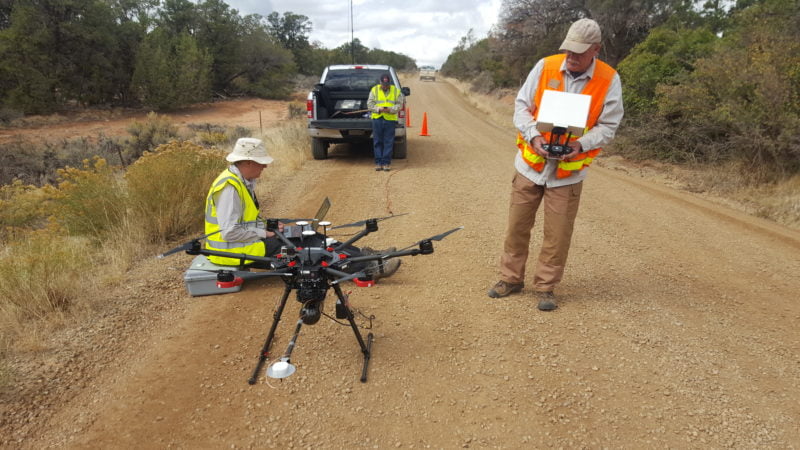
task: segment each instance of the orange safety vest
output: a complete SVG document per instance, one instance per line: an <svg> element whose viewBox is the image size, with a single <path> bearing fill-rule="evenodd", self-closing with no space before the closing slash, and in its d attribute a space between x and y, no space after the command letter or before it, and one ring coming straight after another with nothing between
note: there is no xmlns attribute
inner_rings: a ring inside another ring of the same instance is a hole
<svg viewBox="0 0 800 450"><path fill-rule="evenodd" d="M617 72L607 64L596 58L595 71L580 94L591 95L590 109L587 121L587 130L591 129L596 123L603 109L606 95L610 85ZM538 109L544 90L549 89L564 91L565 86L563 73L561 68L566 58L566 54L558 54L544 58L544 66L533 101L533 106ZM598 148L583 152L570 159L559 161L556 177L560 179L567 177L582 170L589 165L602 149ZM527 140L518 132L517 144L526 163L539 173L544 169L546 159L535 152ZM543 138L548 142L550 138L550 132L542 133ZM533 115L536 119L538 111L534 110ZM578 139L574 136L571 140Z"/></svg>

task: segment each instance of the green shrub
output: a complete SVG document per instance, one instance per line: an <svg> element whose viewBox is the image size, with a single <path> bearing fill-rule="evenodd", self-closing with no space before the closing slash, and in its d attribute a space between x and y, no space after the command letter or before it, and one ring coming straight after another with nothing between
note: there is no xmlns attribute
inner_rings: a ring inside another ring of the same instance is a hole
<svg viewBox="0 0 800 450"><path fill-rule="evenodd" d="M185 235L200 229L203 222L205 197L212 182L227 165L223 152L205 149L189 142L172 142L145 154L129 168L125 176L127 183L131 221L146 232L152 242L160 242Z"/></svg>
<svg viewBox="0 0 800 450"><path fill-rule="evenodd" d="M159 115L151 111L147 116L145 122L134 121L126 130L131 134L132 138L124 143L124 151L125 155L129 161L134 161L140 157L144 152L153 150L160 145L165 144L177 138L178 134L178 129L167 116Z"/></svg>
<svg viewBox="0 0 800 450"><path fill-rule="evenodd" d="M7 124L11 122L24 116L24 114L20 111L10 108L4 106L0 106L0 123Z"/></svg>
<svg viewBox="0 0 800 450"><path fill-rule="evenodd" d="M34 184L38 185L55 181L55 172L57 168L65 166L58 159L59 151L52 145L46 144L35 144L22 140L14 140L0 145L0 184L8 184L18 179L27 184Z"/></svg>
<svg viewBox="0 0 800 450"><path fill-rule="evenodd" d="M717 38L709 31L704 29L672 29L666 25L652 30L646 39L635 47L627 57L619 64L618 69L623 82L624 103L628 120L633 119L640 115L652 114L657 107L656 88L660 85L672 85L694 70L694 64L697 58L708 54Z"/></svg>
<svg viewBox="0 0 800 450"><path fill-rule="evenodd" d="M234 144L239 138L246 137L252 137L253 133L250 129L242 126L236 126L233 130L229 130L227 133L230 139L229 142L231 149Z"/></svg>
<svg viewBox="0 0 800 450"><path fill-rule="evenodd" d="M23 139L15 139L9 142L0 144L0 185L10 183L15 179L19 179L25 183L39 186L49 183L57 182L57 169L69 166L76 167L81 165L83 160L90 159L96 155L110 155L116 160L120 159L116 150L118 145L115 140L100 135L97 139L82 137L70 139L63 139L52 142L48 141L34 143Z"/></svg>
<svg viewBox="0 0 800 450"><path fill-rule="evenodd" d="M175 109L208 99L210 95L211 81L212 58L208 51L198 44L196 37L186 32L174 36L164 28L157 27L145 37L136 56L135 68L132 78L132 85L145 105L160 110Z"/></svg>
<svg viewBox="0 0 800 450"><path fill-rule="evenodd" d="M672 161L705 163L720 168L724 165L739 167L744 177L754 182L772 181L786 178L800 171L800 121L798 75L800 67L800 30L796 25L797 0L767 0L744 10L734 18L735 27L723 37L708 55L695 61L693 71L684 75L676 84L661 84L655 88L657 110L624 129L628 139L620 139L617 147L626 155L646 150L648 156Z"/></svg>

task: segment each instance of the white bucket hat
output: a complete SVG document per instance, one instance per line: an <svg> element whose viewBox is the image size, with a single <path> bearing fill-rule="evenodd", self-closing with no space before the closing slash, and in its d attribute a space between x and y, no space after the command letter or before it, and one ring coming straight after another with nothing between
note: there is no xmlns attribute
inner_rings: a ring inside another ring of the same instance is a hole
<svg viewBox="0 0 800 450"><path fill-rule="evenodd" d="M245 160L249 160L254 161L260 164L267 165L275 161L272 157L268 155L265 147L263 143L260 139L252 138L240 138L237 141L232 151L226 156L226 160L230 162L235 162Z"/></svg>
<svg viewBox="0 0 800 450"><path fill-rule="evenodd" d="M583 18L577 21L572 24L569 29L565 39L561 45L559 50L567 50L579 54L586 52L593 44L601 43L602 37L599 24L595 20Z"/></svg>

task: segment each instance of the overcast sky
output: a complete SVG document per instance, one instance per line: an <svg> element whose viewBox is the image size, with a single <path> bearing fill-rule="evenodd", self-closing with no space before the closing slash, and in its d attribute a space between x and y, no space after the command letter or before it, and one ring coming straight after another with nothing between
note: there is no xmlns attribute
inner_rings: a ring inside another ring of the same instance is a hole
<svg viewBox="0 0 800 450"><path fill-rule="evenodd" d="M489 31L497 22L502 0L461 0L457 1L421 0L390 1L386 0L352 0L354 37L359 39L364 46L405 54L416 60L417 65L432 65L439 69L452 50L467 33L471 27L477 40L486 37ZM225 0L230 7L239 11L240 15L255 14L266 16L274 11L282 15L289 11L307 16L312 23L313 29L310 35L310 42L319 41L325 48L335 48L350 41L350 0Z"/></svg>

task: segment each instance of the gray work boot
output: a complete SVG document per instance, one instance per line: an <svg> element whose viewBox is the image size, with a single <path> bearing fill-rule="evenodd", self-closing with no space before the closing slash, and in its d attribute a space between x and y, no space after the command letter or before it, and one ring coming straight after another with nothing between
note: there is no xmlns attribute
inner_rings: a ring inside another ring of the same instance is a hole
<svg viewBox="0 0 800 450"><path fill-rule="evenodd" d="M519 292L524 288L524 283L511 283L501 280L496 283L488 292L487 295L492 298L498 298L505 297L513 293Z"/></svg>
<svg viewBox="0 0 800 450"><path fill-rule="evenodd" d="M377 281L379 279L388 277L394 274L399 268L401 264L400 258L393 258L386 260L370 261L368 269L372 274L373 279ZM372 255L385 255L397 251L396 247L392 247L382 250L377 250L366 246L361 248L361 254L365 256Z"/></svg>
<svg viewBox="0 0 800 450"><path fill-rule="evenodd" d="M378 279L392 276L399 268L401 264L401 260L398 258L392 258L392 259L377 261L372 262L372 267L373 279L377 281Z"/></svg>
<svg viewBox="0 0 800 450"><path fill-rule="evenodd" d="M556 299L552 291L546 292L537 292L536 296L539 300L537 308L542 311L551 311L557 309Z"/></svg>

